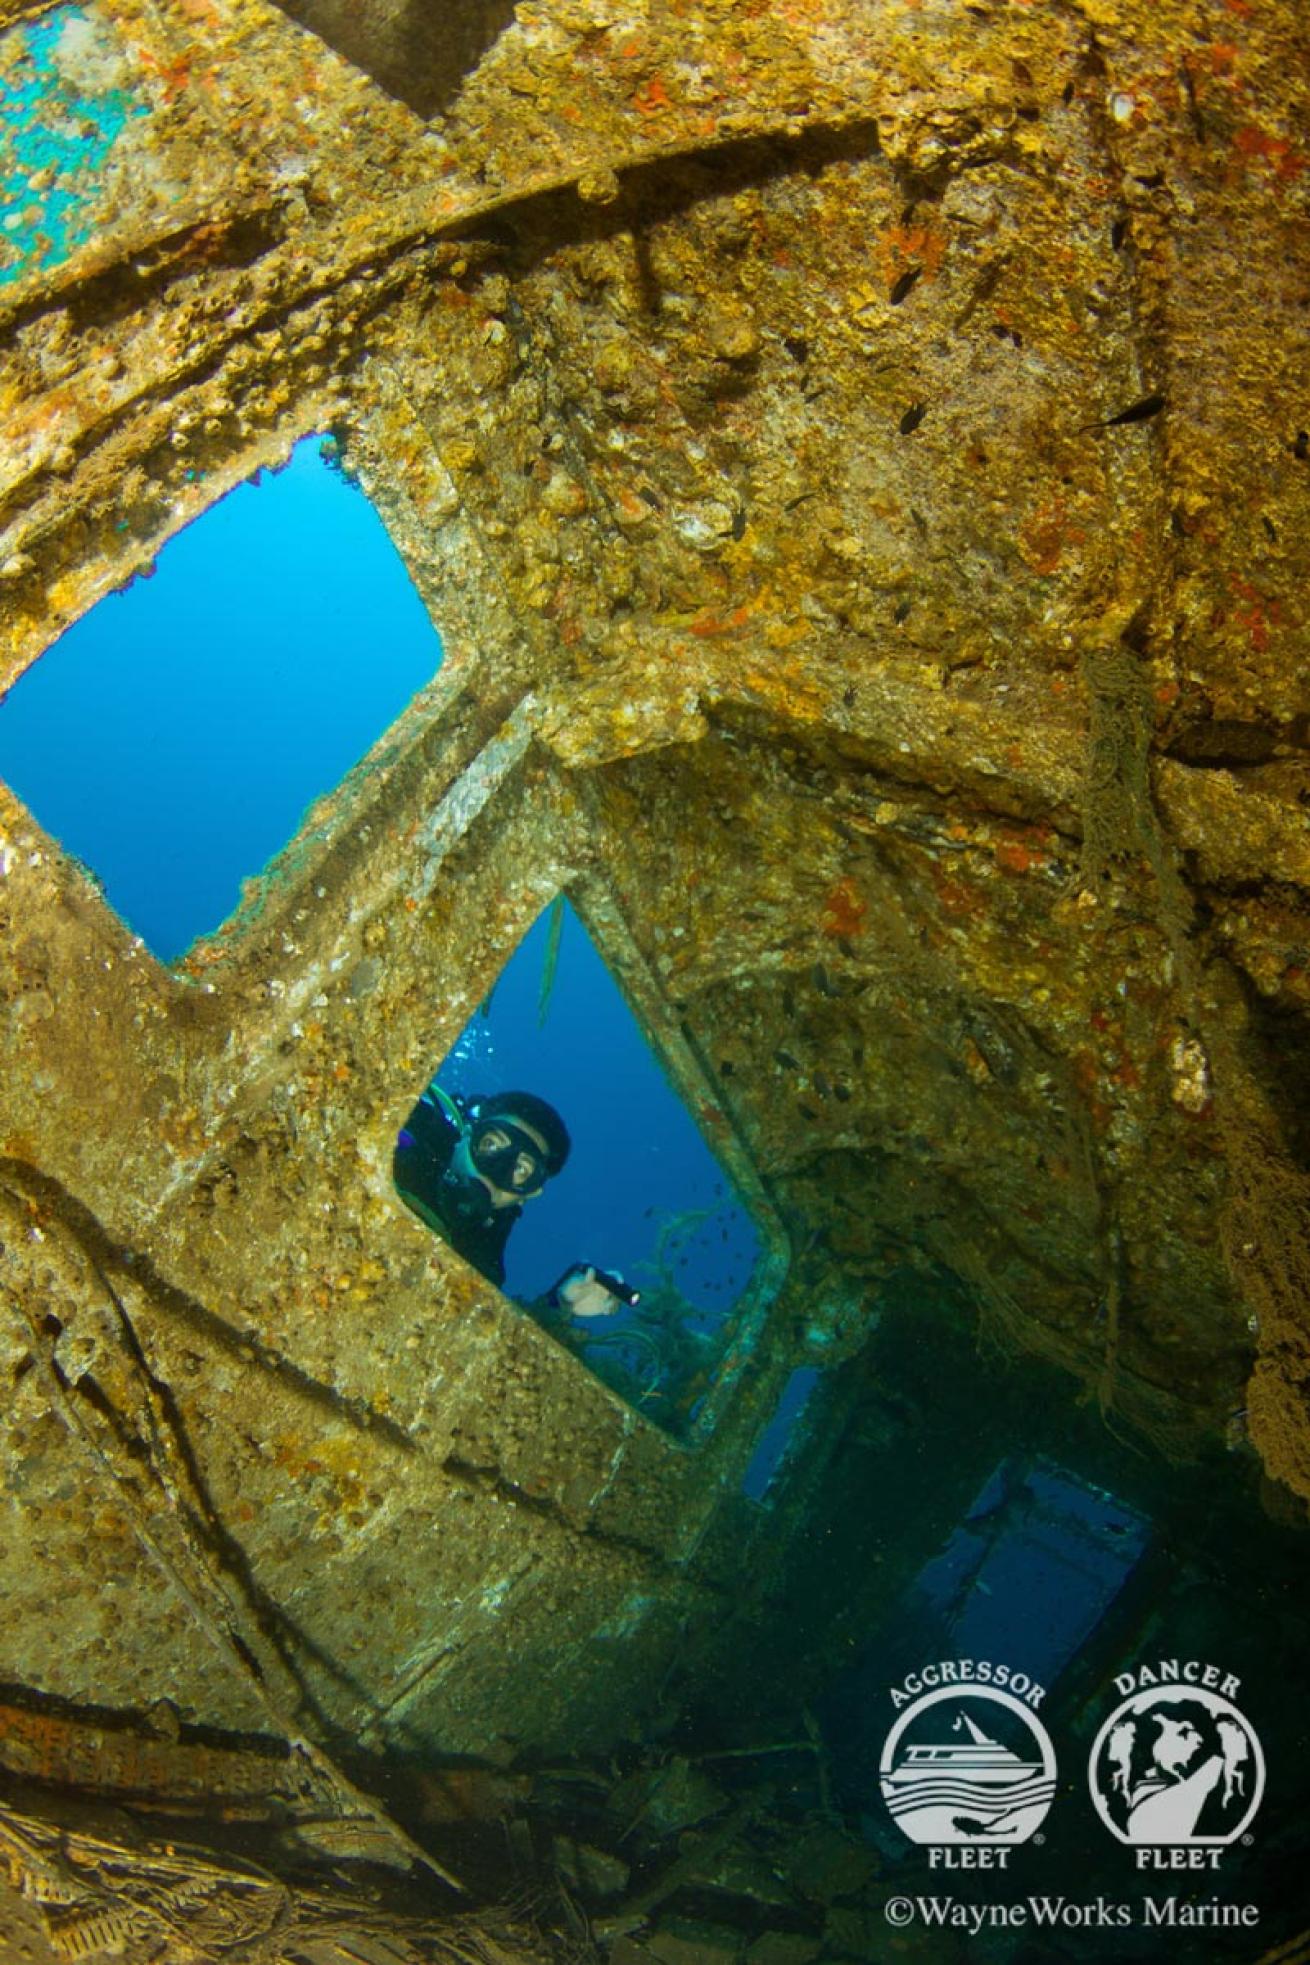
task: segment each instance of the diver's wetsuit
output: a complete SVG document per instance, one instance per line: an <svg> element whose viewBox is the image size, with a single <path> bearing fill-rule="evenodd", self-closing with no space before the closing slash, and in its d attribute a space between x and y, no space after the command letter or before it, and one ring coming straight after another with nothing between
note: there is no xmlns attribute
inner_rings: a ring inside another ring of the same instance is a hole
<svg viewBox="0 0 1310 1965"><path fill-rule="evenodd" d="M504 1252L510 1233L523 1211L521 1203L494 1208L486 1189L479 1180L462 1178L450 1165L461 1134L456 1123L434 1092L424 1093L399 1135L393 1161L393 1174L398 1191L408 1206L490 1282L503 1289L505 1278ZM578 1352L591 1326L574 1318L559 1299L557 1285L536 1300L514 1299L553 1335Z"/></svg>
<svg viewBox="0 0 1310 1965"><path fill-rule="evenodd" d="M394 1179L402 1198L464 1258L499 1288L505 1280L504 1250L511 1230L523 1211L519 1203L496 1209L481 1181L461 1178L450 1166L460 1136L453 1122L431 1094L423 1095L399 1136L393 1163Z"/></svg>

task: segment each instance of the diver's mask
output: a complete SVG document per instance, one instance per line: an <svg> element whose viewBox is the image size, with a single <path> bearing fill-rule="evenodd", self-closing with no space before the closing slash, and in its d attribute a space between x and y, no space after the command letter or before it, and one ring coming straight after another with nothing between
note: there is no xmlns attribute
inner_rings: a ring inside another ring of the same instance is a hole
<svg viewBox="0 0 1310 1965"><path fill-rule="evenodd" d="M469 1141L469 1152L475 1169L500 1190L525 1199L540 1193L549 1174L549 1155L534 1138L510 1119L497 1116L474 1124Z"/></svg>

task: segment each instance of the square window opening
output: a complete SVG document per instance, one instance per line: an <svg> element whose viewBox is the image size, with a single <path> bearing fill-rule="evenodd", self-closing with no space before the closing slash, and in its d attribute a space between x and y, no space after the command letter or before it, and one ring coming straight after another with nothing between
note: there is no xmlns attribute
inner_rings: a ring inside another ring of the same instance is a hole
<svg viewBox="0 0 1310 1965"><path fill-rule="evenodd" d="M344 470L335 439L308 436L294 447L286 466L237 486L167 542L153 571L100 601L31 666L0 700L0 775L45 830L87 868L111 905L160 960L171 962L234 912L244 880L257 875L297 831L307 807L332 789L385 732L440 666L443 645L377 512Z"/></svg>

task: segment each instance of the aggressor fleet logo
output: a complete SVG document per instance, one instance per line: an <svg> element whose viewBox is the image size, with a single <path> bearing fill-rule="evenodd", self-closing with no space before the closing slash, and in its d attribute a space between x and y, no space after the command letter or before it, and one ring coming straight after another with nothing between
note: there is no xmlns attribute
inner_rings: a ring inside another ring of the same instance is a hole
<svg viewBox="0 0 1310 1965"><path fill-rule="evenodd" d="M883 1745L879 1771L882 1794L895 1823L909 1839L930 1849L930 1865L935 1868L1006 1868L1010 1849L1034 1836L1045 1817L1056 1790L1055 1755L1049 1736L1034 1714L1045 1693L1028 1675L985 1660L960 1659L926 1667L890 1692L894 1707L902 1708Z"/></svg>
<svg viewBox="0 0 1310 1965"><path fill-rule="evenodd" d="M1222 1851L1248 1829L1261 1803L1265 1781L1264 1755L1255 1732L1234 1702L1240 1682L1214 1665L1171 1659L1120 1674L1113 1681L1122 1699L1099 1730L1088 1761L1091 1796L1102 1821L1121 1842L1136 1847L1138 1869L1217 1869Z"/></svg>

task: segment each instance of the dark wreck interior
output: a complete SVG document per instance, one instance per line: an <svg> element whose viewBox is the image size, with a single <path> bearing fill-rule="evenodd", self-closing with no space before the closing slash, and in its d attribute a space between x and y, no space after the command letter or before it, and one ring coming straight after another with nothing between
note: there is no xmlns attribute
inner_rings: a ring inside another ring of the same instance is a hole
<svg viewBox="0 0 1310 1965"><path fill-rule="evenodd" d="M0 783L0 1373L0 1952L5 1959L786 1965L879 1960L1308 1959L1309 1029L1307 19L1295 0L1074 0L1058 9L996 0L377 0L0 0L0 692L223 495L321 431L385 523L446 649L438 672L208 937L159 962L17 795ZM565 894L754 1224L760 1252L712 1379L681 1432L659 1424L432 1235L395 1194L395 1134L533 920ZM1170 1928L896 1923L930 1873L882 1803L889 1686L954 1657L1006 1659L1041 1684L1060 1782L1045 1830L993 1878L937 1878L968 1901L1141 1899L1144 1880L1087 1795L1117 1673L1159 1657L1215 1662L1263 1744L1263 1801L1250 1831L1167 1885L1188 1914Z"/></svg>

